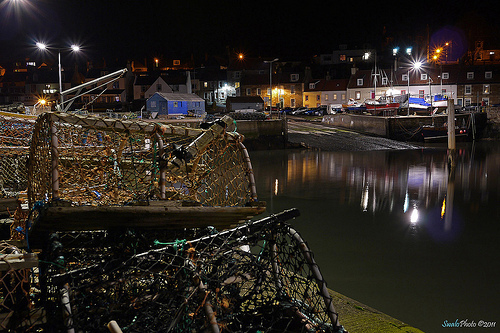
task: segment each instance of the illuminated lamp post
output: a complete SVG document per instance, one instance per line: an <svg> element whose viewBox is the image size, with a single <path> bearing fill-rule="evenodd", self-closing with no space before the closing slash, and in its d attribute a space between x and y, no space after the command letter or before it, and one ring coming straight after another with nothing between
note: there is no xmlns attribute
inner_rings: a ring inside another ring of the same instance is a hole
<svg viewBox="0 0 500 333"><path fill-rule="evenodd" d="M410 73L412 69L417 70L421 68L422 64L422 62L420 61L418 61L414 63L413 64L411 67L410 66L407 73L408 89L408 109L407 114L409 117L410 107Z"/></svg>
<svg viewBox="0 0 500 333"><path fill-rule="evenodd" d="M61 55L61 50L62 49L58 48L58 68L59 84L60 102L60 106L59 110L63 110L64 106L63 88L62 81L62 76ZM48 47L45 43L39 42L37 42L36 45L41 51L44 51L48 49ZM74 44L70 46L70 48L73 52L78 52L80 51L80 47L78 45Z"/></svg>
<svg viewBox="0 0 500 333"><path fill-rule="evenodd" d="M270 99L270 114L272 118L272 67L273 62L275 62L279 60L280 59L276 58L270 61L264 61L264 63L269 63L270 65Z"/></svg>

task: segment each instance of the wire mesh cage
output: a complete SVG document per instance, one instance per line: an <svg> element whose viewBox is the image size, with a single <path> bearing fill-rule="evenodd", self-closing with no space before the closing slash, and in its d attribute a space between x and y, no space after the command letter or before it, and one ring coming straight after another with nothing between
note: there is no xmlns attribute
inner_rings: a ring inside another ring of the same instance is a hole
<svg viewBox="0 0 500 333"><path fill-rule="evenodd" d="M48 311L47 324L60 330L67 329L84 332L105 332L107 323L113 320L119 324L124 332L184 332L197 331L220 332L337 332L342 330L324 280L306 243L294 229L284 221L298 215L296 210L291 210L257 221L248 223L219 233L206 231L206 235L193 239L168 242L150 241L135 234L127 240L107 233L71 235L60 233L52 238L51 255L44 258L45 265L41 269L46 284L46 298L52 310ZM145 239L142 244L137 244L139 239Z"/></svg>
<svg viewBox="0 0 500 333"><path fill-rule="evenodd" d="M28 117L13 117L0 114L0 198L13 198L19 195L20 192L27 190L28 179L27 175L26 164L29 153L29 148L32 134L35 123L35 119L31 119Z"/></svg>
<svg viewBox="0 0 500 333"><path fill-rule="evenodd" d="M47 113L39 116L35 127L30 151L31 157L29 168L29 197L31 206L38 201L51 201L56 199L70 202L74 206L88 205L95 206L123 205L132 202L154 200L175 200L190 201L209 206L243 206L256 198L250 161L237 133L226 132L225 128L233 122L228 116L206 130L186 128L147 122L121 120L53 113Z"/></svg>

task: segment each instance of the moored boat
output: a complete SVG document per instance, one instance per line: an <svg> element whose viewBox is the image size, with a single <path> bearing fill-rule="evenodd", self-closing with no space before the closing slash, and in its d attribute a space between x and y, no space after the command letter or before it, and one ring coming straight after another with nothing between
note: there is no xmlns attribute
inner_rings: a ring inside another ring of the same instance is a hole
<svg viewBox="0 0 500 333"><path fill-rule="evenodd" d="M446 141L448 137L448 128L445 122L445 125L441 126L425 125L421 127L421 133L422 137L425 142L439 142ZM468 138L469 132L466 127L462 127L456 126L455 129L455 138L458 140L464 140Z"/></svg>

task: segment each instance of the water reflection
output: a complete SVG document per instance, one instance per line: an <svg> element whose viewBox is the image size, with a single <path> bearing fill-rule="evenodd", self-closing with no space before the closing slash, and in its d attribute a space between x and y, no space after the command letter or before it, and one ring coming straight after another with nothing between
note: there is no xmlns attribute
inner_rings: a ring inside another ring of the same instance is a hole
<svg viewBox="0 0 500 333"><path fill-rule="evenodd" d="M446 149L430 149L413 151L341 152L289 151L253 152L251 157L255 172L259 199L268 202L268 214L295 207L301 211L301 217L293 224L308 242L330 286L334 289L426 331L436 332L446 318L480 318L496 316L497 301L500 297L500 275L498 263L500 259L500 226L497 222L500 218L500 167L500 144L466 146L458 150L458 157L454 174L448 171Z"/></svg>
<svg viewBox="0 0 500 333"><path fill-rule="evenodd" d="M459 182L459 188L462 198L473 209L478 209L481 203L488 199L490 188L493 184L488 184L488 175L494 172L494 178L498 180L498 155L476 156L475 149L464 149L458 150L458 159L457 166L453 173L448 170L446 150L439 149L404 152L311 152L305 151L288 152L282 165L284 171L279 173L279 168L273 168L265 173L272 185L271 196L291 195L309 198L328 198L330 204L353 206L358 205L361 211L373 215L383 213L395 214L401 212L400 221L411 225L418 223L425 225L429 223L440 223L440 226L430 229L436 233L443 227L443 233L452 231L455 183ZM279 154L273 154L270 159L280 159ZM260 172L258 163L256 173ZM443 239L442 235L436 237Z"/></svg>

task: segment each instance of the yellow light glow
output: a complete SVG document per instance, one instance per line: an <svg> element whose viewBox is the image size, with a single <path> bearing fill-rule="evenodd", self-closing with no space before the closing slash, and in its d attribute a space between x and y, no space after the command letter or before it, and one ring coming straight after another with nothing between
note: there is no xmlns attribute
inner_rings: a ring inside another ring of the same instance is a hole
<svg viewBox="0 0 500 333"><path fill-rule="evenodd" d="M446 198L444 198L443 201L441 209L441 219L443 219L445 213L446 207Z"/></svg>
<svg viewBox="0 0 500 333"><path fill-rule="evenodd" d="M44 105L48 102L44 99L41 99L38 101L41 105Z"/></svg>
<svg viewBox="0 0 500 333"><path fill-rule="evenodd" d="M439 47L436 51L436 53L440 53L442 51Z"/></svg>
<svg viewBox="0 0 500 333"><path fill-rule="evenodd" d="M244 57L243 53L240 53L238 56L238 57L241 61Z"/></svg>

